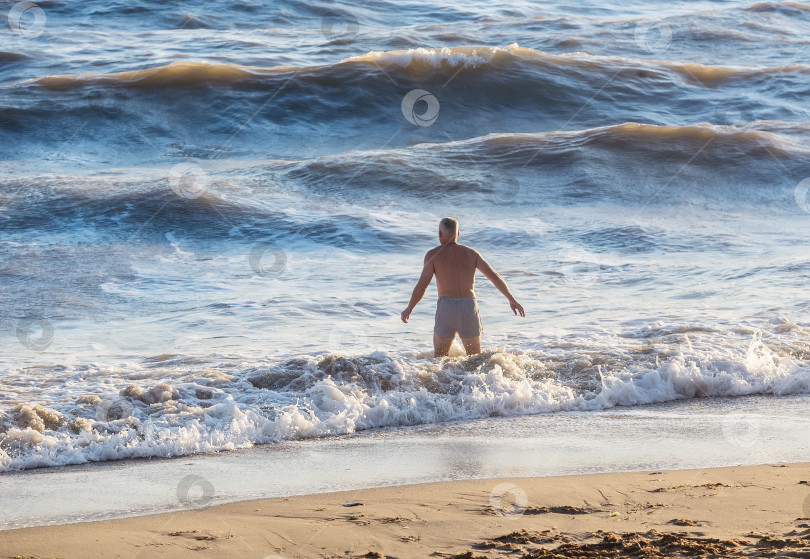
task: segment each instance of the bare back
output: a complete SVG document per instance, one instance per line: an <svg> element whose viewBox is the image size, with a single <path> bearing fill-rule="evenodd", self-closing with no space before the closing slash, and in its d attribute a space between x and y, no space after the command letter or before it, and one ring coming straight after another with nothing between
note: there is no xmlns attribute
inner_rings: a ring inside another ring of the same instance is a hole
<svg viewBox="0 0 810 559"><path fill-rule="evenodd" d="M474 288L476 270L478 266L479 258L478 252L469 247L452 242L440 245L427 253L426 259L432 262L436 280L438 297L475 297Z"/></svg>
<svg viewBox="0 0 810 559"><path fill-rule="evenodd" d="M440 244L426 253L422 270L407 306L400 315L402 322L407 323L414 308L424 296L429 285L435 275L439 299L437 303L436 320L434 327L434 354L438 357L447 355L455 335L460 335L468 356L480 352L481 323L474 291L476 270L480 272L508 299L512 312L525 316L522 306L516 301L504 280L476 250L457 243L459 232L457 219L447 217L441 221L438 233Z"/></svg>

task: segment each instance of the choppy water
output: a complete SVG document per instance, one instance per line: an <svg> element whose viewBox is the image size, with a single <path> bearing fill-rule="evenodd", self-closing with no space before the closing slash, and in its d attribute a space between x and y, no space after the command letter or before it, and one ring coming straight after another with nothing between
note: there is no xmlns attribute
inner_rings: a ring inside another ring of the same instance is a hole
<svg viewBox="0 0 810 559"><path fill-rule="evenodd" d="M567 410L588 411L697 397L810 393L806 233L810 220L810 61L810 6L796 2L541 3L452 3L90 2L9 3L0 41L0 471L128 457L177 455L387 427ZM518 320L491 284L479 283L485 351L480 357L431 358L433 288L405 326L399 320L441 216L459 217L464 241L476 247L503 274L528 313Z"/></svg>

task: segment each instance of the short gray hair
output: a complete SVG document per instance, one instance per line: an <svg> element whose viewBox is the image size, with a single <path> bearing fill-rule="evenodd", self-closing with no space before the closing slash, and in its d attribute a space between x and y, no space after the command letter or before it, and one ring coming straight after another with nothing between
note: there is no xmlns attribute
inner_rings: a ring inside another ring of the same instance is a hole
<svg viewBox="0 0 810 559"><path fill-rule="evenodd" d="M444 217L440 222L440 228L444 229L452 238L457 234L459 225L457 220L451 217Z"/></svg>

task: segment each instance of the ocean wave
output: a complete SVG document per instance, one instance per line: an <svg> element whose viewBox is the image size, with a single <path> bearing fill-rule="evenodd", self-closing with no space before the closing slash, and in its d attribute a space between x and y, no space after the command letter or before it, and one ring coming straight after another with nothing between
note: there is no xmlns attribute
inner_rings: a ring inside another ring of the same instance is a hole
<svg viewBox="0 0 810 559"><path fill-rule="evenodd" d="M0 210L0 223L9 238L27 239L33 232L40 240L63 234L102 243L123 239L127 243L146 238L162 242L171 237L204 244L214 240L252 243L285 239L304 240L337 247L352 247L365 250L387 250L401 246L406 237L365 212L355 215L348 208L342 213L337 203L285 188L283 183L266 178L264 169L257 174L211 170L200 190L180 190L174 182L173 169L168 167L162 176L156 169L142 178L111 176L103 179L64 175L35 177L36 189L29 188L31 177L8 181L0 187L0 199L6 196L7 205ZM279 162L272 171L291 166L289 162ZM78 250L70 240L68 250Z"/></svg>
<svg viewBox="0 0 810 559"><path fill-rule="evenodd" d="M353 152L309 159L284 174L310 192L365 201L388 194L400 196L404 194L439 200L464 192L472 204L520 196L523 203L553 206L587 202L628 204L670 204L678 202L767 205L775 210L796 209L792 192L797 183L790 175L801 177L809 175L808 144L780 133L781 123L755 122L741 128L704 123L688 126L661 126L631 122L568 132L498 133L463 140L419 144L406 148ZM625 161L632 156L634 172L628 172ZM581 172L581 162L586 162L591 172ZM796 133L797 122L785 125ZM712 186L706 187L706 177L712 177ZM672 183L667 190L660 186Z"/></svg>
<svg viewBox="0 0 810 559"><path fill-rule="evenodd" d="M798 141L779 133L786 129L792 132L799 130L804 134L810 133L810 123L786 123L786 128L779 122L755 121L745 123L743 127L702 123L684 126L670 125L658 125L633 122L597 127L583 130L528 133L495 133L480 137L441 144L423 144L412 149L431 150L445 150L451 152L455 149L476 146L478 156L483 151L489 151L498 158L507 153L518 155L524 145L530 148L546 147L555 154L584 147L621 150L632 146L641 150L664 151L659 148L666 143L675 152L680 145L691 149L715 141L745 157L758 153L764 156L764 148L769 148L769 153L787 157L805 153L810 149L805 142Z"/></svg>
<svg viewBox="0 0 810 559"><path fill-rule="evenodd" d="M402 147L420 142L444 143L449 139L475 138L490 133L532 133L540 131L596 128L626 122L687 126L700 122L760 128L755 121L805 121L807 111L795 101L808 93L806 75L810 66L792 63L781 67L732 67L578 54L555 55L515 45L504 47L462 47L372 52L332 64L306 67L278 66L269 68L201 62L179 62L159 67L109 74L56 75L0 86L5 105L0 133L0 156L9 161L47 160L57 155L78 165L148 164L186 154L190 149L216 157L246 157L299 158L334 153L339 145L364 150L380 146ZM404 96L419 88L434 96L440 109L433 126L419 126L402 111Z"/></svg>
<svg viewBox="0 0 810 559"><path fill-rule="evenodd" d="M620 56L602 56L579 52L555 54L513 44L503 47L467 46L432 48L421 47L395 51L371 51L365 54L345 58L336 63L304 67L284 66L261 67L209 62L183 61L155 67L107 74L75 74L53 75L7 84L4 88L41 86L45 88L62 89L77 88L101 84L130 88L174 88L206 85L253 84L258 87L272 79L330 80L341 77L349 81L368 73L378 75L380 67L394 72L393 76L408 79L447 78L461 68L481 72L496 72L511 64L523 65L526 70L549 72L581 71L617 74L620 80L632 81L636 78L665 78L667 73L677 74L691 84L715 87L723 81L789 74L810 74L810 65L799 63L768 67L760 66L724 66L664 60L652 60Z"/></svg>
<svg viewBox="0 0 810 559"><path fill-rule="evenodd" d="M0 209L0 222L7 234L91 230L94 236L160 236L176 231L188 238L223 240L267 236L275 239L294 236L340 247L396 248L405 239L389 228L379 226L363 212L356 214L356 205L376 204L385 199L444 199L464 192L470 204L510 201L520 194L524 202L555 206L592 200L601 203L620 202L631 206L643 203L714 202L736 206L743 204L766 205L774 211L795 210L793 177L810 176L809 145L795 138L800 133L810 136L810 124L756 121L743 127L700 124L685 126L662 126L632 122L583 130L528 133L495 133L468 139L381 150L356 150L308 159L257 162L250 166L208 165L204 159L191 159L180 165L196 171L186 175L175 171L179 166L144 169L139 178L111 171L97 178L63 174L8 177L0 189L6 205ZM581 173L579 163L585 160L601 169L598 175ZM688 160L689 167L680 172L684 178L659 191ZM624 169L628 154L632 154L636 171L629 174ZM704 186L707 175L715 178L711 188ZM199 178L201 192L193 190ZM191 181L186 192L182 180Z"/></svg>
<svg viewBox="0 0 810 559"><path fill-rule="evenodd" d="M373 51L361 56L351 57L341 62L360 62L400 68L405 72L423 73L426 68L449 71L463 68L496 67L507 62L518 61L537 64L550 70L581 69L592 71L616 71L621 78L643 77L648 78L660 76L662 71L667 70L677 73L694 85L716 86L720 82L733 78L751 78L763 75L771 76L782 73L810 73L810 66L798 63L774 67L732 67L663 60L652 60L613 56L601 56L580 52L554 54L520 46L514 43L504 47L483 47L475 46L409 49L405 51Z"/></svg>
<svg viewBox="0 0 810 559"><path fill-rule="evenodd" d="M9 85L5 87L40 85L44 87L58 89L76 88L101 84L132 88L163 88L198 86L204 84L223 84L254 80L286 73L300 72L303 68L284 66L265 68L219 63L184 61L157 67L109 74L54 75L37 78Z"/></svg>
<svg viewBox="0 0 810 559"><path fill-rule="evenodd" d="M93 393L54 403L20 402L0 415L0 471L150 456L173 456L248 447L256 444L348 434L378 428L433 424L447 421L568 411L596 411L618 406L633 406L688 398L767 394L804 394L810 392L810 373L803 363L772 351L755 334L743 356L735 359L702 354L684 343L656 352L645 351L630 359L606 355L559 355L530 352L489 351L476 356L435 359L417 355L393 355L380 352L365 356L325 355L295 358L276 365L261 365L227 373L207 370L170 384L166 381L152 385L128 384L117 393Z"/></svg>
<svg viewBox="0 0 810 559"><path fill-rule="evenodd" d="M747 11L758 12L773 12L780 13L791 16L794 15L803 15L810 11L810 5L788 0L784 0L777 2L773 1L757 2L751 4L743 8Z"/></svg>
<svg viewBox="0 0 810 559"><path fill-rule="evenodd" d="M29 58L28 56L22 53L16 52L0 51L0 61L6 61L11 62L25 60Z"/></svg>

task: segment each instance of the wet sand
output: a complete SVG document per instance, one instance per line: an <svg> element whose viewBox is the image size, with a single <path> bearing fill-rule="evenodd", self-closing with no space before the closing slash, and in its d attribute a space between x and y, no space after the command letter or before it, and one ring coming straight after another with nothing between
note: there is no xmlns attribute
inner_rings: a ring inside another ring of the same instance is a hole
<svg viewBox="0 0 810 559"><path fill-rule="evenodd" d="M731 557L810 557L810 463L528 478L458 481L349 491L206 506L204 495L192 496L185 511L122 519L0 531L0 557L254 557L268 559L310 557L454 557L485 558L518 557L684 557L697 555Z"/></svg>

